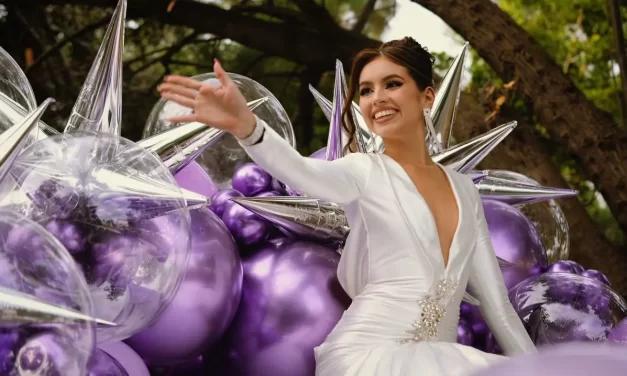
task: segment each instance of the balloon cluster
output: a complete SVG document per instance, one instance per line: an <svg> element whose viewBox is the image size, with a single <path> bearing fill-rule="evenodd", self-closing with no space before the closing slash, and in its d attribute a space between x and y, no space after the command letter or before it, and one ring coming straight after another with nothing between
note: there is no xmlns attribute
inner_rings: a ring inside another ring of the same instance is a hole
<svg viewBox="0 0 627 376"><path fill-rule="evenodd" d="M220 216L240 246L245 247L257 246L270 238L278 233L271 223L232 201L231 198L242 197L265 197L282 196L287 194L286 187L268 174L265 170L253 163L247 163L237 168L232 177L232 189L220 190L211 196L211 208L213 212Z"/></svg>
<svg viewBox="0 0 627 376"><path fill-rule="evenodd" d="M351 302L337 281L338 249L350 229L340 206L304 196L278 181L250 160L234 138L200 123L170 124L165 119L188 110L162 100L156 104L145 126L144 139L136 143L121 138L121 76L126 0L120 0L99 52L62 135L39 120L49 101L37 107L29 82L11 57L0 49L0 132L0 316L0 374L148 376L148 365L154 375L314 375L314 348L322 343ZM472 178L481 195L492 241L514 308L537 345L576 341L627 343L627 303L612 290L607 276L568 260L568 225L554 199L574 195L573 191L543 187L525 176L509 171L478 171L472 170L516 125L508 123L453 147L448 140L455 112L466 46L448 71L437 93L427 142L433 159ZM249 78L231 74L255 114L267 122L294 147L294 130L281 104L266 88ZM347 96L341 63L337 64L333 102L310 88L330 122L329 143L310 157L329 160L340 158L345 145L338 114ZM476 306L466 301L461 305L457 342L496 354L502 352ZM383 152L383 141L369 131L357 106L353 114L358 123L356 141L360 152ZM211 84L216 75L209 73L194 78Z"/></svg>

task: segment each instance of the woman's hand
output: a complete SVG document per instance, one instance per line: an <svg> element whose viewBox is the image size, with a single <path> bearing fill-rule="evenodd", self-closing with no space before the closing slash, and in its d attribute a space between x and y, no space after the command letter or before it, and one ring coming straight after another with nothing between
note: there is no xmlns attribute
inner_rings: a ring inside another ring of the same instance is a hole
<svg viewBox="0 0 627 376"><path fill-rule="evenodd" d="M224 70L216 58L214 62L214 71L222 86L216 87L189 78L175 75L165 77L163 84L158 87L162 98L178 103L193 110L191 114L173 117L167 120L175 123L182 122L199 122L225 131L232 134L239 139L243 139L251 135L254 130L256 123L255 117L248 107L245 99L236 85Z"/></svg>

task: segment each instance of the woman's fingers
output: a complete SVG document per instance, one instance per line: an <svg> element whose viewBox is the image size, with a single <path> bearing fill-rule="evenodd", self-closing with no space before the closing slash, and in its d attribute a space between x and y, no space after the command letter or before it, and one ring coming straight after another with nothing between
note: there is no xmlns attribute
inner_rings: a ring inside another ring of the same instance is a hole
<svg viewBox="0 0 627 376"><path fill-rule="evenodd" d="M169 122L174 123L187 123L194 122L198 121L196 114L190 114L186 115L181 115L172 117L167 119Z"/></svg>
<svg viewBox="0 0 627 376"><path fill-rule="evenodd" d="M202 83L191 78L177 75L175 75L165 76L164 81L168 83L172 83L187 87L188 88L196 90L199 90L202 85Z"/></svg>
<svg viewBox="0 0 627 376"><path fill-rule="evenodd" d="M189 98L172 92L162 92L161 95L162 98L168 100L172 101L181 105L189 108L194 109L195 104L195 100Z"/></svg>
<svg viewBox="0 0 627 376"><path fill-rule="evenodd" d="M169 83L164 83L159 86L158 90L162 93L168 92L176 94L191 99L195 99L198 94L198 90L190 89L180 85Z"/></svg>
<svg viewBox="0 0 627 376"><path fill-rule="evenodd" d="M216 59L214 59L214 72L222 85L225 88L231 84L232 82L230 78L226 72L222 67L220 62Z"/></svg>

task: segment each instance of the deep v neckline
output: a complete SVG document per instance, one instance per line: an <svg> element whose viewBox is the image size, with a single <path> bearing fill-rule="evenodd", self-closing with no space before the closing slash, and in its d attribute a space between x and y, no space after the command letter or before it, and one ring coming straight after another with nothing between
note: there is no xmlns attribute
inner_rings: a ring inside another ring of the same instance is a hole
<svg viewBox="0 0 627 376"><path fill-rule="evenodd" d="M423 195L421 193L411 177L402 165L391 157L383 153L380 154L383 155L400 169L405 177L413 188L415 194L418 196L430 217L435 230L439 251L439 260L445 272L447 272L454 256L455 242L459 231L461 227L462 215L462 207L458 193L451 177L445 167L438 163L434 162L444 173L454 197L455 203L457 207L457 223L448 251L448 259L445 263L440 235L435 216Z"/></svg>

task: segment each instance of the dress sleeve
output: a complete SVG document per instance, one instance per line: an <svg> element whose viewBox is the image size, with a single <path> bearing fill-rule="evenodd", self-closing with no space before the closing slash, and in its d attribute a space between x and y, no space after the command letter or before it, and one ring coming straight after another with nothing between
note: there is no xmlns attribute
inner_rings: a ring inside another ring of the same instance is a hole
<svg viewBox="0 0 627 376"><path fill-rule="evenodd" d="M280 136L261 119L257 119L265 129L261 142L249 146L242 144L242 146L254 162L264 169L275 178L291 187L311 197L343 205L355 201L361 194L368 182L372 162L368 156L360 153L352 153L342 158L332 161L320 160L301 156L289 143Z"/></svg>
<svg viewBox="0 0 627 376"><path fill-rule="evenodd" d="M475 211L478 236L475 246L469 279L469 284L474 296L478 298L482 315L504 352L508 355L514 355L536 351L535 347L516 312L512 307L500 268L492 244L480 197L474 185L473 188L475 195Z"/></svg>

